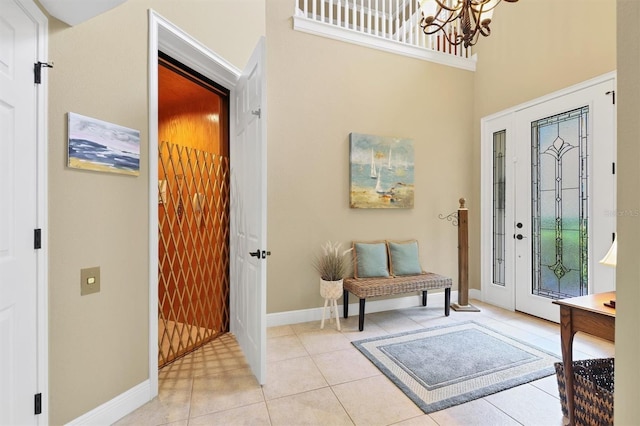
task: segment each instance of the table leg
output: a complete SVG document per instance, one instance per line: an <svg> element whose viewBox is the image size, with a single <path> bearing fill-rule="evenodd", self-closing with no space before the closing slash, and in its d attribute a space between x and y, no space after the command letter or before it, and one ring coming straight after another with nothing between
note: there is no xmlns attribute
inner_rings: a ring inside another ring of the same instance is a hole
<svg viewBox="0 0 640 426"><path fill-rule="evenodd" d="M560 306L560 322L561 342L562 358L564 370L566 395L567 399L567 408L569 421L569 425L574 425L574 388L573 384L574 378L573 371L572 350L573 340L575 333L572 324L572 314L571 309L565 306Z"/></svg>

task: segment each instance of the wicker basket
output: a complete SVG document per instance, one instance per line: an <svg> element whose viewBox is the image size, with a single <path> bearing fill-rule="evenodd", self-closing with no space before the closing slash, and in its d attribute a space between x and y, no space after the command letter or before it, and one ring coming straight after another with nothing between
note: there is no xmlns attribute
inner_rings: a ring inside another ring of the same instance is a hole
<svg viewBox="0 0 640 426"><path fill-rule="evenodd" d="M575 425L613 425L614 421L613 411L614 389L614 358L607 358L603 359L593 359L573 361L574 381L574 401ZM566 388L563 363L557 362L555 367L563 415L568 418Z"/></svg>

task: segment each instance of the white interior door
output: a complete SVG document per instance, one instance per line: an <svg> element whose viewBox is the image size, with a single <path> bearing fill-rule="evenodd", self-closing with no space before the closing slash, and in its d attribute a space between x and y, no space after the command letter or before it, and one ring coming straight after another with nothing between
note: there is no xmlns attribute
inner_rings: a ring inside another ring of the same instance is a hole
<svg viewBox="0 0 640 426"><path fill-rule="evenodd" d="M597 263L609 248L615 228L615 108L613 101L615 81L613 75L588 82L536 101L483 121L483 148L492 161L483 160L483 179L491 185L483 194L483 215L491 214L491 222L484 218L483 227L491 237L483 237L483 246L491 252L483 257L483 295L487 301L554 321L559 321L559 309L551 300L612 290L614 286L614 270ZM507 159L501 164L499 160L502 155ZM502 139L503 145L495 144Z"/></svg>
<svg viewBox="0 0 640 426"><path fill-rule="evenodd" d="M266 185L266 122L265 118L266 96L264 73L265 42L263 37L255 50L234 91L235 129L235 137L230 146L232 167L231 172L231 264L230 277L231 332L234 333L259 383L264 385L266 377Z"/></svg>
<svg viewBox="0 0 640 426"><path fill-rule="evenodd" d="M23 9L20 1L3 1L0 11L0 366L0 425L37 424L37 417L34 413L34 396L38 391L38 266L37 252L34 248L34 229L38 227L38 141L37 100L33 69L38 53L38 28L30 14Z"/></svg>

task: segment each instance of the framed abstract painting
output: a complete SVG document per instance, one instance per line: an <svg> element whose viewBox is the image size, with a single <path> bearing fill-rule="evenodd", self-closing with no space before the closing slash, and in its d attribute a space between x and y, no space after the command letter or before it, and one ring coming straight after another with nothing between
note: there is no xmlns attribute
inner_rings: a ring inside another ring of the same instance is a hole
<svg viewBox="0 0 640 426"><path fill-rule="evenodd" d="M350 208L414 208L414 151L413 140L404 138L379 136L356 133L350 133Z"/></svg>
<svg viewBox="0 0 640 426"><path fill-rule="evenodd" d="M95 171L117 173L138 176L140 167L140 135L139 131L75 113L68 112L68 167Z"/></svg>

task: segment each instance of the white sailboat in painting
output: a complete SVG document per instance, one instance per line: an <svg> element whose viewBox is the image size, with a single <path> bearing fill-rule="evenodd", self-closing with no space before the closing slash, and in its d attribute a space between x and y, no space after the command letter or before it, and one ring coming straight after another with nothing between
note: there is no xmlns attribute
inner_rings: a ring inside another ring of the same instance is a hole
<svg viewBox="0 0 640 426"><path fill-rule="evenodd" d="M387 192L382 188L381 182L382 170L382 166L378 174L377 179L376 185L375 189L376 193L383 194Z"/></svg>
<svg viewBox="0 0 640 426"><path fill-rule="evenodd" d="M390 147L389 151L389 155L388 164L387 168L390 170L392 169L392 147Z"/></svg>
<svg viewBox="0 0 640 426"><path fill-rule="evenodd" d="M376 170L374 152L372 147L371 152L371 157L370 176L373 179L379 178Z"/></svg>

